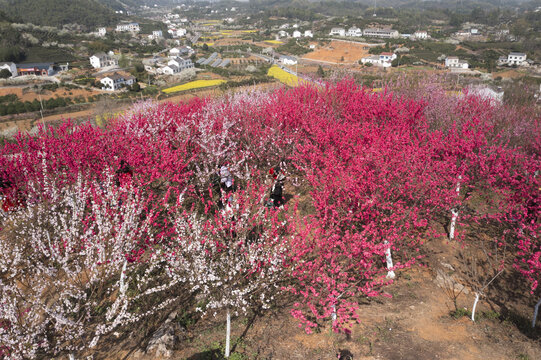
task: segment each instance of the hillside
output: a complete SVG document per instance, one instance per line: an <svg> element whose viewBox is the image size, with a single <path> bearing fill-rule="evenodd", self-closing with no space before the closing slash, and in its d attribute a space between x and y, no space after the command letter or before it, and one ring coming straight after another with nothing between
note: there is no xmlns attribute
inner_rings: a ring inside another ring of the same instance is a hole
<svg viewBox="0 0 541 360"><path fill-rule="evenodd" d="M24 19L24 22L29 22L34 24L61 27L67 24L79 24L90 29L100 26L112 25L119 19L112 9L102 4L95 0L0 0L0 6L7 15L13 18Z"/></svg>
<svg viewBox="0 0 541 360"><path fill-rule="evenodd" d="M535 105L511 106L464 92L459 95L446 79L418 74L383 83L386 91L375 92L349 79L285 89L243 91L209 99L195 98L185 104L141 102L100 126L64 122L11 140L0 149L0 187L3 197L0 215L0 355L15 359L87 358L100 359L222 359L231 353L231 359L450 360L532 360L541 358L540 319L532 319L533 307L541 297L541 228L539 110Z"/></svg>

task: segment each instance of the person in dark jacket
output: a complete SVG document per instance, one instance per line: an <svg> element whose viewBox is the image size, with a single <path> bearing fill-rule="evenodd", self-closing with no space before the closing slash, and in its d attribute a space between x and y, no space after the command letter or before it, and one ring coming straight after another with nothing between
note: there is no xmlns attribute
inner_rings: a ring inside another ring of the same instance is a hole
<svg viewBox="0 0 541 360"><path fill-rule="evenodd" d="M284 184L285 180L285 176L283 174L279 174L281 175L278 175L274 184L272 188L271 189L270 199L271 199L274 207L278 207L284 204L283 191Z"/></svg>
<svg viewBox="0 0 541 360"><path fill-rule="evenodd" d="M116 186L120 187L122 183L123 185L129 178L130 180L133 175L133 171L131 167L128 162L123 159L120 163L119 168L116 170L115 175L115 182Z"/></svg>

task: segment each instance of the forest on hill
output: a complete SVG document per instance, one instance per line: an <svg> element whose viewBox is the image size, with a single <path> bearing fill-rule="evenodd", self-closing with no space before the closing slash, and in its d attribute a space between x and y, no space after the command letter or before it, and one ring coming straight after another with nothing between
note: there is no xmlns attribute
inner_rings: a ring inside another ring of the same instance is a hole
<svg viewBox="0 0 541 360"><path fill-rule="evenodd" d="M109 26L114 24L120 19L110 7L104 5L96 0L0 0L0 6L7 15L15 19L24 19L24 21L38 25L61 27L68 24L78 24L83 26L87 29L93 30L98 26Z"/></svg>

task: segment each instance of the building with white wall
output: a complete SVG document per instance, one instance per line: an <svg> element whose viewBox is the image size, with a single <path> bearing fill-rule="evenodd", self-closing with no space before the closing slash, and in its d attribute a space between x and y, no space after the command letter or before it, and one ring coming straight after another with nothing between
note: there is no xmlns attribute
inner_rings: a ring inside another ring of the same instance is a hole
<svg viewBox="0 0 541 360"><path fill-rule="evenodd" d="M134 22L130 23L126 23L118 24L116 28L116 31L119 32L139 32L140 30L139 24Z"/></svg>
<svg viewBox="0 0 541 360"><path fill-rule="evenodd" d="M362 37L363 33L362 30L356 27L352 27L348 29L347 36L356 37Z"/></svg>
<svg viewBox="0 0 541 360"><path fill-rule="evenodd" d="M468 69L469 65L467 61L463 60L461 60L457 57L453 56L445 58L445 67L452 69Z"/></svg>
<svg viewBox="0 0 541 360"><path fill-rule="evenodd" d="M363 35L368 37L389 38L399 38L400 34L397 30L389 29L372 28L368 28L363 30Z"/></svg>
<svg viewBox="0 0 541 360"><path fill-rule="evenodd" d="M100 80L100 83L103 84L103 89L110 91L116 91L128 86L134 85L136 79L132 76L126 76L115 73L105 77Z"/></svg>
<svg viewBox="0 0 541 360"><path fill-rule="evenodd" d="M516 52L512 52L508 55L507 59L507 63L510 65L523 65L526 61L527 55L524 53Z"/></svg>
<svg viewBox="0 0 541 360"><path fill-rule="evenodd" d="M92 55L89 59L91 64L93 68L100 68L110 66L114 66L118 65L118 60L115 58L107 54L103 53L99 53Z"/></svg>
<svg viewBox="0 0 541 360"><path fill-rule="evenodd" d="M344 28L336 27L337 28L332 28L329 34L329 35L334 36L345 36L346 34L346 32Z"/></svg>

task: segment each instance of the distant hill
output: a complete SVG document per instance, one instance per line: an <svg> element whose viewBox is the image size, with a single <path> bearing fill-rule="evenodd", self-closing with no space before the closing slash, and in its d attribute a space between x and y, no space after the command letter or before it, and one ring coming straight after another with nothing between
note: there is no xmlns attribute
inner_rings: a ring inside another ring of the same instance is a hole
<svg viewBox="0 0 541 360"><path fill-rule="evenodd" d="M29 22L34 24L60 27L66 24L71 24L76 23L85 26L90 29L100 26L112 25L118 21L118 17L111 8L95 0L0 0L0 7L7 16L13 19L24 19L24 22Z"/></svg>

